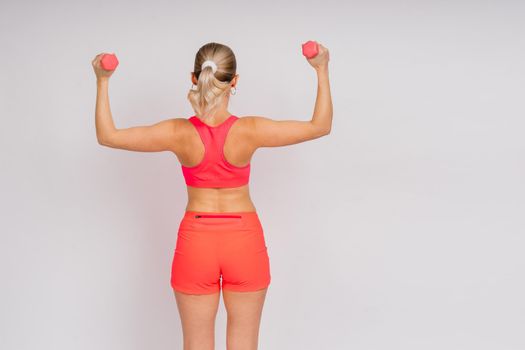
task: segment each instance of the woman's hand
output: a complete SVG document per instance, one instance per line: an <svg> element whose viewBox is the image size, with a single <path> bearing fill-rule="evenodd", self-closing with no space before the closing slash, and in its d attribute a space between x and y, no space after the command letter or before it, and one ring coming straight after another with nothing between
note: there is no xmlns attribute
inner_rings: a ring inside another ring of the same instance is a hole
<svg viewBox="0 0 525 350"><path fill-rule="evenodd" d="M323 46L322 44L318 43L318 47L319 51L317 55L311 59L307 58L306 58L309 64L317 70L318 69L323 68L327 68L328 67L329 57L329 53L328 49Z"/></svg>
<svg viewBox="0 0 525 350"><path fill-rule="evenodd" d="M109 79L115 70L106 70L102 68L100 61L102 57L105 53L99 53L92 61L92 65L95 73L97 77L97 80L104 79Z"/></svg>

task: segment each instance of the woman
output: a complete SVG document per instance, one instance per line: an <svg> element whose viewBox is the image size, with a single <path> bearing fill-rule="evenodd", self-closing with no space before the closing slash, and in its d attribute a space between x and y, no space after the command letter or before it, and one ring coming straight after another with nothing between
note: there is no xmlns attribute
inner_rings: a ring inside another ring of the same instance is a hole
<svg viewBox="0 0 525 350"><path fill-rule="evenodd" d="M318 81L317 97L312 119L307 121L289 120L274 120L259 116L236 117L228 111L229 95L234 94L239 77L236 73L236 58L228 46L213 42L201 46L196 55L194 69L191 74L192 86L188 98L196 114L188 118L175 118L159 122L153 125L116 129L113 122L108 100L108 81L113 71L102 70L100 64L101 53L91 61L97 78L96 127L98 143L113 148L145 152L172 151L179 160L187 186L188 200L185 213L179 225L172 266L171 281L183 328L184 349L214 349L214 325L222 286L224 303L227 311L227 349L257 349L260 320L267 289L271 280L269 260L262 227L255 207L250 198L248 184L252 154L259 148L290 145L318 138L330 133L332 118L332 105L328 75L329 51L320 44L318 56L307 60L317 73Z"/></svg>

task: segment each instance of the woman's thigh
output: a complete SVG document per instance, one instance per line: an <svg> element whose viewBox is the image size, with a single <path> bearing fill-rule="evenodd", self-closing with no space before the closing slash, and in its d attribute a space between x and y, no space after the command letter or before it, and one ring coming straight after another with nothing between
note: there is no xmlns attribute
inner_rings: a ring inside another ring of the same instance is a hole
<svg viewBox="0 0 525 350"><path fill-rule="evenodd" d="M228 290L223 290L223 298L227 313L227 345L228 349L257 349L259 332L263 307L267 293L268 287L256 291L246 292L240 292Z"/></svg>
<svg viewBox="0 0 525 350"><path fill-rule="evenodd" d="M220 292L199 295L195 294L190 294L173 289L181 321L185 345L188 347L208 348L213 349L214 345L215 322L220 298Z"/></svg>

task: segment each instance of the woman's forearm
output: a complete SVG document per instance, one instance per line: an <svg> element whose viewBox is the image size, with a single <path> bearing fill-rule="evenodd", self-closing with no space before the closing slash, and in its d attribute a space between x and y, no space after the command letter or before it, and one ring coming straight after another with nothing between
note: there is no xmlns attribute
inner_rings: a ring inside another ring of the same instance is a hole
<svg viewBox="0 0 525 350"><path fill-rule="evenodd" d="M331 129L333 110L330 88L328 66L324 66L324 67L316 69L318 80L318 85L316 101L313 115L312 119L312 123L316 125L321 129L329 133Z"/></svg>
<svg viewBox="0 0 525 350"><path fill-rule="evenodd" d="M96 106L95 115L96 133L99 144L104 144L108 138L116 129L112 118L109 101L109 96L108 92L109 80L108 78L97 79L97 87Z"/></svg>

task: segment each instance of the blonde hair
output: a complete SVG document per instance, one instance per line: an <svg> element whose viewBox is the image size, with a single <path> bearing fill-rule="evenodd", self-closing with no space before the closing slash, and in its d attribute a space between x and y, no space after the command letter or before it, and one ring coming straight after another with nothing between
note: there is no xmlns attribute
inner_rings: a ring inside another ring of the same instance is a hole
<svg viewBox="0 0 525 350"><path fill-rule="evenodd" d="M191 88L187 96L197 116L204 119L208 117L220 104L222 100L230 91L230 83L236 74L236 59L234 53L228 46L215 42L211 42L202 46L198 51L195 58L194 67L194 74L197 80L197 87L194 91ZM213 66L207 66L203 69L200 68L206 60L211 60L216 64L217 70L213 72Z"/></svg>

